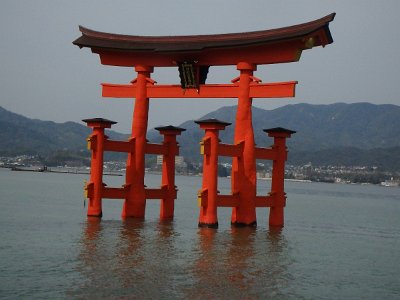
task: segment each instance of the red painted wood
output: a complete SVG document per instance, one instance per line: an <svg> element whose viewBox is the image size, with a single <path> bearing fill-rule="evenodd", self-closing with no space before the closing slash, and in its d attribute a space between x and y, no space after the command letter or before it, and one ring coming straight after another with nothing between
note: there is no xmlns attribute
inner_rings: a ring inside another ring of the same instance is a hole
<svg viewBox="0 0 400 300"><path fill-rule="evenodd" d="M150 98L237 98L239 94L239 84L207 84L205 85L200 85L199 89L182 89L180 85L151 85L147 86L147 96ZM297 81L293 81L289 82L269 83L262 84L260 83L250 85L249 97L254 98L271 98L294 97ZM123 98L136 98L138 91L137 84L118 84L102 83L102 97Z"/></svg>

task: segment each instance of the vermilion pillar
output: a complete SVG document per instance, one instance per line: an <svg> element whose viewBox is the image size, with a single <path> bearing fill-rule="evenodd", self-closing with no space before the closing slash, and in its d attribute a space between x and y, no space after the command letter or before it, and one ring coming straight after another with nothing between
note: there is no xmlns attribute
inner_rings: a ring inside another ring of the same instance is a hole
<svg viewBox="0 0 400 300"><path fill-rule="evenodd" d="M276 150L276 155L273 161L272 179L271 186L271 196L273 197L273 201L270 209L269 222L270 226L284 226L284 210L286 199L286 195L284 191L284 185L285 163L287 157L286 138L290 138L294 131L279 127L276 128L266 129L263 131L269 134L267 135L274 138L274 143L272 147L275 152Z"/></svg>
<svg viewBox="0 0 400 300"><path fill-rule="evenodd" d="M239 193L239 206L233 208L231 221L233 225L246 226L251 226L256 224L256 212L255 208L256 186L256 168L254 135L252 123L252 99L250 96L250 84L253 80L253 72L257 67L253 64L243 62L237 63L237 68L240 72L239 81L239 93L234 136L234 143L238 144L244 141L244 148L242 157L233 158L232 169L232 193Z"/></svg>
<svg viewBox="0 0 400 300"><path fill-rule="evenodd" d="M218 158L219 130L224 130L226 126L230 125L231 123L222 122L216 119L208 119L195 122L200 125L200 128L205 130L205 135L202 141L202 151L204 155L203 164L203 172L202 195L206 195L206 202L201 199L199 223L199 227L218 227L217 208L218 166Z"/></svg>
<svg viewBox="0 0 400 300"><path fill-rule="evenodd" d="M159 131L164 137L163 145L165 150L163 155L162 174L162 188L166 187L167 191L165 195L161 200L160 217L162 219L169 219L173 218L174 214L174 202L176 198L175 175L175 158L179 153L179 149L178 144L176 140L176 136L181 134L185 129L177 127L171 126L166 126L162 127L156 127L155 129Z"/></svg>
<svg viewBox="0 0 400 300"><path fill-rule="evenodd" d="M86 188L90 187L89 200L88 211L86 215L96 217L102 217L102 197L103 183L102 179L103 173L103 165L104 145L105 141L104 128L110 128L113 124L117 123L106 119L98 118L94 118L92 119L86 119L82 121L88 124L86 126L93 128L93 132L90 136L88 140L88 145L92 152L91 163L90 182L88 183Z"/></svg>
<svg viewBox="0 0 400 300"><path fill-rule="evenodd" d="M149 100L147 96L147 85L151 84L150 75L154 68L147 66L136 66L137 78L132 83L136 86L137 90L132 125L132 136L135 140L135 149L134 153L129 153L128 155L126 171L126 184L129 188L129 191L125 200L122 215L122 217L131 217L144 218L145 212L146 201L144 180L145 172L145 158L146 136L148 121Z"/></svg>

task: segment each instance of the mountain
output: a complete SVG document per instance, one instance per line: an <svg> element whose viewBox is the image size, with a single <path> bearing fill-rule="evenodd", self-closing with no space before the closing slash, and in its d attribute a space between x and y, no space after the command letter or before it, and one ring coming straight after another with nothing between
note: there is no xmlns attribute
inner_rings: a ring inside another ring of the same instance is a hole
<svg viewBox="0 0 400 300"><path fill-rule="evenodd" d="M299 151L292 149L289 154L288 159L288 163L294 165L305 165L309 163L315 166L345 166L350 167L359 166L378 167L380 171L400 172L400 147L383 148L365 149L361 149L353 147L337 147L334 148L323 150Z"/></svg>
<svg viewBox="0 0 400 300"><path fill-rule="evenodd" d="M288 148L297 151L319 151L337 148L356 148L366 150L382 148L400 147L400 106L392 105L376 105L368 103L357 103L353 104L337 103L328 105L294 104L271 110L265 110L253 106L253 124L256 143L260 146L270 145L273 141L261 130L274 127L283 127L297 131L288 141ZM182 154L189 157L198 152L198 144L205 133L192 121L187 121L178 126L188 129L179 139L182 149ZM221 140L226 143L232 143L233 141L236 106L221 108L202 117L201 119L214 118L233 123L220 133ZM149 140L159 140L159 137L153 132L149 132Z"/></svg>
<svg viewBox="0 0 400 300"><path fill-rule="evenodd" d="M300 164L310 162L314 164L375 165L386 168L400 170L400 106L392 105L377 105L366 103L347 104L343 103L325 105L295 104L271 110L264 110L253 106L253 124L256 142L260 146L271 146L272 140L261 130L273 127L284 127L298 132L287 141L290 152L289 163ZM81 152L88 157L88 152L82 150L86 148L86 139L92 130L81 124L72 122L60 123L30 119L8 111L0 106L0 156L9 156L19 154L38 154L47 157L56 151L73 152ZM199 143L205 133L191 120L183 123L178 126L188 129L177 137L181 147L180 153L187 159L199 161L201 157L199 153ZM232 143L236 110L236 106L221 108L202 117L201 119L214 118L233 123L220 133L221 140L226 143ZM162 137L153 129L148 132L147 138L153 142L160 142ZM114 139L124 140L128 136L108 130L107 135Z"/></svg>
<svg viewBox="0 0 400 300"><path fill-rule="evenodd" d="M72 122L58 123L50 121L43 121L35 119L31 119L8 111L0 106L0 155L5 156L11 156L21 154L37 154L45 156L60 150L67 151L80 151L86 148L86 139L91 132L91 129L81 124ZM126 135L121 134L111 131L107 133L111 138L120 139L126 139Z"/></svg>

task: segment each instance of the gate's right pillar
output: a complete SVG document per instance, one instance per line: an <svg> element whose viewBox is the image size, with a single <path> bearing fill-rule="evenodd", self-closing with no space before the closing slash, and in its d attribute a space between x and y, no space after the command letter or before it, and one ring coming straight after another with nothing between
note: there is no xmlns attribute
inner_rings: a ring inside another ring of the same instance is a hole
<svg viewBox="0 0 400 300"><path fill-rule="evenodd" d="M239 206L233 208L231 221L232 225L243 226L252 226L256 225L256 211L255 207L256 189L256 168L254 135L252 123L252 99L250 96L250 85L253 80L253 71L256 70L256 65L244 62L237 63L237 68L240 72L239 81L239 93L234 136L234 144L238 144L244 141L244 148L242 157L235 157L232 162L232 194L239 193Z"/></svg>
<svg viewBox="0 0 400 300"><path fill-rule="evenodd" d="M284 224L284 209L286 202L286 194L284 191L284 186L285 164L287 157L286 138L290 138L290 136L296 132L294 131L279 127L277 128L266 129L263 131L269 134L267 135L274 138L274 143L272 147L276 154L276 155L273 161L272 178L271 187L271 191L270 195L272 196L273 200L270 210L269 221L269 226L277 226L282 227Z"/></svg>
<svg viewBox="0 0 400 300"><path fill-rule="evenodd" d="M131 82L136 86L138 92L135 98L134 112L133 115L131 140L135 138L134 151L128 153L128 156L126 170L126 185L129 189L124 202L122 213L123 218L133 217L136 218L144 218L145 216L146 201L144 180L145 174L145 158L146 136L148 124L149 99L147 96L147 86L152 84L150 77L150 75L153 71L153 67L138 65L134 67L137 74L137 78Z"/></svg>

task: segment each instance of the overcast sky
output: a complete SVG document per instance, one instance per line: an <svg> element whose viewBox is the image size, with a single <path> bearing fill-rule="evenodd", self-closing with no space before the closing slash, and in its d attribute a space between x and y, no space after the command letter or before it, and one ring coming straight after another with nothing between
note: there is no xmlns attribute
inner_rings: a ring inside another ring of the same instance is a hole
<svg viewBox="0 0 400 300"><path fill-rule="evenodd" d="M308 0L257 0L253 1L223 0L157 0L149 1L123 0L69 1L39 0L33 1L1 0L0 17L0 106L28 117L59 122L76 121L91 117L104 117L119 122L113 128L122 132L129 132L134 101L130 99L101 98L100 82L127 83L136 77L133 69L104 66L100 64L98 55L92 54L89 49L80 49L71 43L80 36L78 25L101 31L137 35L169 35L210 34L251 31L289 26L317 19L333 12L338 13L330 26L334 42L324 48L320 47L305 51L298 63L259 66L255 75L267 82L299 80L296 97L289 99L254 99L254 106L270 109L292 103L327 104L338 102L363 102L400 104L400 66L400 0L360 0L356 1ZM235 105L236 99L152 99L150 103L149 126L166 125L177 125L186 120L199 118L206 113L222 106ZM234 67L215 67L210 69L208 83L227 83L238 74ZM161 69L157 67L151 76L160 83L180 83L176 68Z"/></svg>

